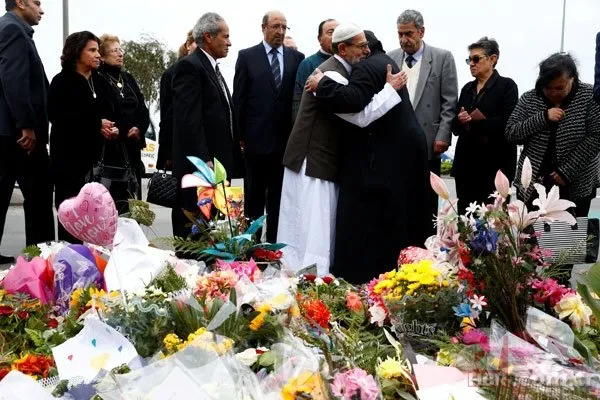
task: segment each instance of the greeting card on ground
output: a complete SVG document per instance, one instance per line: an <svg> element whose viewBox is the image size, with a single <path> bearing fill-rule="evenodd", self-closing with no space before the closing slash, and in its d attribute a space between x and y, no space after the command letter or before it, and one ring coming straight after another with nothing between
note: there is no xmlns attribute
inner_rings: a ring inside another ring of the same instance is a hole
<svg viewBox="0 0 600 400"><path fill-rule="evenodd" d="M138 356L134 346L123 336L113 328L94 317L89 316L85 321L85 326L79 334L60 345L52 349L60 380L70 379L78 377L82 378L84 382L89 383L103 370L109 370L120 365L129 363Z"/></svg>
<svg viewBox="0 0 600 400"><path fill-rule="evenodd" d="M468 378L468 374L457 369L457 368L432 365L424 365L414 364L413 367L414 374L416 378L419 389L424 390L433 387L446 384L454 385L460 382L466 382Z"/></svg>
<svg viewBox="0 0 600 400"><path fill-rule="evenodd" d="M41 385L32 378L18 371L13 370L4 377L0 382L0 400L28 400L32 399L41 400L52 400L55 398L47 392Z"/></svg>

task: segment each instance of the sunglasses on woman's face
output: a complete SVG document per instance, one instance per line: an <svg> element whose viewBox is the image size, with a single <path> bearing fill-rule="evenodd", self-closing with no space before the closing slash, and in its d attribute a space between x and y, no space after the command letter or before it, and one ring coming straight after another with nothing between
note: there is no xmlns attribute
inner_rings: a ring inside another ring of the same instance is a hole
<svg viewBox="0 0 600 400"><path fill-rule="evenodd" d="M478 64L481 59L488 57L485 55L475 55L466 59L465 60L466 64L470 66L471 62L475 64Z"/></svg>

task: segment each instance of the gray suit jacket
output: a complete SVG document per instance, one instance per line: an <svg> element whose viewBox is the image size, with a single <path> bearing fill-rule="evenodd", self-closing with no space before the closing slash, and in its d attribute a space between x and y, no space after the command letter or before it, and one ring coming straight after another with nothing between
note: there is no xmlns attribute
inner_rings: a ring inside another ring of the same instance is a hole
<svg viewBox="0 0 600 400"><path fill-rule="evenodd" d="M431 46L426 44L421 62L421 69L413 103L413 107L418 120L421 125L426 136L429 160L434 159L433 146L436 140L451 143L451 123L456 114L456 108L458 96L458 87L456 67L453 56L449 51ZM387 53L396 63L401 70L404 59L404 51L400 47Z"/></svg>
<svg viewBox="0 0 600 400"><path fill-rule="evenodd" d="M302 95L299 110L292 131L288 140L283 160L284 166L295 172L299 172L305 158L307 163L305 175L312 177L333 182L338 181L339 159L339 136L342 128L352 129L332 113L317 109L317 98L311 93L305 91ZM331 57L317 67L322 71L335 71L348 79L349 75L343 65L335 57Z"/></svg>

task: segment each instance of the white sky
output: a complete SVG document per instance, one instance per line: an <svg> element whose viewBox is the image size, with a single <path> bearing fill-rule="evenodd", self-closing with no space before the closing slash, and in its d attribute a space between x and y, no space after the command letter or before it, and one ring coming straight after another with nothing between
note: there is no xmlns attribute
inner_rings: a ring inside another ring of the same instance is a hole
<svg viewBox="0 0 600 400"><path fill-rule="evenodd" d="M99 36L103 33L115 34L126 40L137 39L141 33L150 33L173 49L177 49L200 15L212 10L223 16L228 23L233 44L228 57L220 61L222 71L231 89L236 58L239 50L257 44L262 40L261 19L266 10L279 9L286 15L288 25L300 51L309 56L318 49L317 28L320 21L329 18L356 23L364 29L372 29L382 42L386 51L399 47L396 29L396 19L404 9L415 8L425 16L425 41L434 46L450 50L456 59L460 88L471 78L464 60L467 56L466 46L485 35L495 38L499 42L501 55L498 66L500 74L515 79L521 92L533 87L537 74L537 64L547 56L560 49L560 43L563 0L407 0L403 1L381 0L364 1L316 0L223 0L207 6L207 1L192 0L70 0L70 32L89 30ZM600 27L600 0L567 0L565 49L577 57L581 79L593 84L595 36ZM34 37L50 80L60 69L59 59L62 48L62 0L41 0L45 14Z"/></svg>

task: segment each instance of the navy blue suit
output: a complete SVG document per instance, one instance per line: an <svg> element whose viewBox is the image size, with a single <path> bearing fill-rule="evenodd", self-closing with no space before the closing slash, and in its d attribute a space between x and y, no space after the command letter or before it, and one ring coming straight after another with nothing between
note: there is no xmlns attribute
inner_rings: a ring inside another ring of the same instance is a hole
<svg viewBox="0 0 600 400"><path fill-rule="evenodd" d="M34 31L26 22L10 11L0 18L0 241L7 213L16 180L25 198L24 205L26 240L27 245L54 240L54 219L52 207L52 182L50 176L48 152L46 146L48 142L48 120L47 103L48 83L41 60L36 49L32 36ZM23 129L33 129L37 140L30 155L16 142L21 137Z"/></svg>
<svg viewBox="0 0 600 400"><path fill-rule="evenodd" d="M245 144L246 171L245 180L245 215L254 220L262 215L266 205L267 211L267 240L272 243L276 240L283 172L283 155L292 127L292 106L295 78L299 64L304 58L304 54L283 46L283 71L281 85L278 91L263 41L257 45L240 51L238 57L235 70L233 101L238 119L240 138Z"/></svg>

